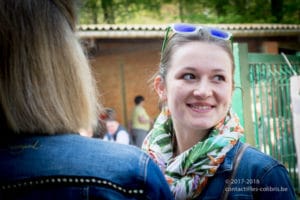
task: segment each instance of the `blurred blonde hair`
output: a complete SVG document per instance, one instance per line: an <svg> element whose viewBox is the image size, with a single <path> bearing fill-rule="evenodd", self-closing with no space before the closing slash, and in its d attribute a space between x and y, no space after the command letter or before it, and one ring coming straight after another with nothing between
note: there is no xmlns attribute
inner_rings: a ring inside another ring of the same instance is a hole
<svg viewBox="0 0 300 200"><path fill-rule="evenodd" d="M86 57L75 33L76 12L73 0L0 0L0 65L1 69L0 76L0 111L1 129L8 129L18 133L40 133L49 134L69 132L76 132L81 128L88 129L96 126L97 122L98 110L100 106L97 102L97 91L93 77Z"/></svg>

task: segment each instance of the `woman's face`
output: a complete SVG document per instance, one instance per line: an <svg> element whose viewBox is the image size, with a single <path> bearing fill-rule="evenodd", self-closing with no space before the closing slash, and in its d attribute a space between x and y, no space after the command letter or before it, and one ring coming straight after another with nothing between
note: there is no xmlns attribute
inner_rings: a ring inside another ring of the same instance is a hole
<svg viewBox="0 0 300 200"><path fill-rule="evenodd" d="M175 129L198 132L199 131L204 132L216 125L227 113L231 100L233 83L232 82L232 63L228 54L220 47L214 44L198 41L200 42L191 42L186 44L175 50L171 58L170 67L165 82L159 82L161 83L158 90L157 90L160 95L165 97L173 119Z"/></svg>
<svg viewBox="0 0 300 200"><path fill-rule="evenodd" d="M111 120L110 122L110 120L106 122L106 126L108 133L113 134L115 134L118 128L118 122Z"/></svg>

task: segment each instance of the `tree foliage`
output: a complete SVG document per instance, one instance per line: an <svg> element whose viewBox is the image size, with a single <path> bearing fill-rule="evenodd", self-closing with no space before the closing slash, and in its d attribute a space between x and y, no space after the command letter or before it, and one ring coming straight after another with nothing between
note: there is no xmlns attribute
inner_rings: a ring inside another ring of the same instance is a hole
<svg viewBox="0 0 300 200"><path fill-rule="evenodd" d="M81 8L80 23L88 24L92 23L96 24L101 23L111 24L118 23L165 23L174 22L207 23L285 23L300 24L300 0L208 0L161 0L163 1L155 0L83 0Z"/></svg>

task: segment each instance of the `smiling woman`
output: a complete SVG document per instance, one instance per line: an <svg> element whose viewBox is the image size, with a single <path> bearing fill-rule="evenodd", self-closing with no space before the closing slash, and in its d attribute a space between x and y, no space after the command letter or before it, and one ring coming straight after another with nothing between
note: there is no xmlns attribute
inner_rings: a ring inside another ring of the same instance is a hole
<svg viewBox="0 0 300 200"><path fill-rule="evenodd" d="M231 109L231 98L233 93L234 83L233 79L234 69L233 55L231 49L230 38L231 34L214 28L195 26L191 24L178 24L169 27L163 44L161 61L159 70L154 79L154 87L158 94L162 105L162 111L144 142L143 149L150 154L163 171L175 198L176 199L220 199L225 198L234 199L247 198L264 199L268 198L275 199L294 199L295 195L286 170L279 162L253 148L247 148L242 155L240 164L233 173L232 168L236 164L232 159L238 155L239 149L244 149L244 145L239 141L243 136L243 130L236 115ZM279 188L287 188L284 192L275 190L271 192L263 190L264 187ZM238 184L232 184L233 191L224 184L232 181L228 179L238 180ZM171 29L175 34L168 40L168 33ZM244 180L257 180L249 183ZM236 176L230 178L232 174Z"/></svg>

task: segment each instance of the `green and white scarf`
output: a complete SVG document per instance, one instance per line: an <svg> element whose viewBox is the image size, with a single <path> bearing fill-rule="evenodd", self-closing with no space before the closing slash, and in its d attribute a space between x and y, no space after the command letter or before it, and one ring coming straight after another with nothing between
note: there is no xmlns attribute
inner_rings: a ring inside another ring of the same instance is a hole
<svg viewBox="0 0 300 200"><path fill-rule="evenodd" d="M192 199L200 195L200 194L206 185L209 177L213 176L222 162L224 161L226 154L243 135L243 129L240 124L237 116L231 111L229 111L226 117L211 130L207 139L200 141L192 147L174 158L173 153L173 149L172 140L174 132L170 115L164 108L155 122L153 128L147 136L144 141L142 148L145 151L154 159L163 172L172 192L173 192L175 199Z"/></svg>

